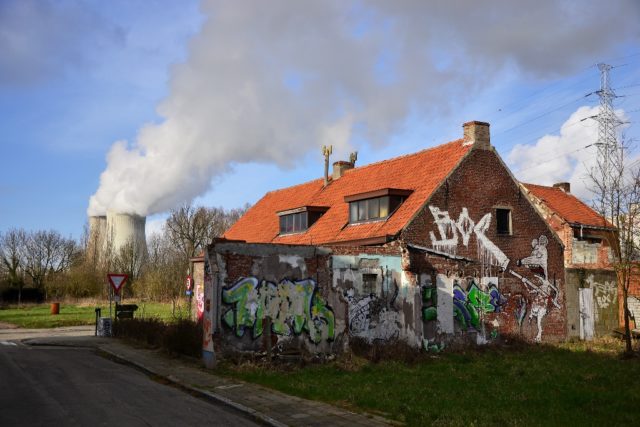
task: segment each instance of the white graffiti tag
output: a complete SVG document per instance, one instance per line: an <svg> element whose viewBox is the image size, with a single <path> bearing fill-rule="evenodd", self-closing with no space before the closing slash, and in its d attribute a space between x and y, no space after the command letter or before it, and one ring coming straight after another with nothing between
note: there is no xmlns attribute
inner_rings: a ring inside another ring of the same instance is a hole
<svg viewBox="0 0 640 427"><path fill-rule="evenodd" d="M459 239L458 232L462 240L462 244L466 247L468 247L471 235L475 233L478 245L478 256L484 264L495 265L505 270L510 261L508 257L487 237L485 233L489 229L492 217L490 213L485 214L476 224L470 217L467 208L463 208L459 216L457 222L450 218L448 211L442 211L437 207L429 206L439 233L439 240L433 231L429 232L432 245L434 249L454 255L458 244Z"/></svg>
<svg viewBox="0 0 640 427"><path fill-rule="evenodd" d="M529 315L529 323L535 316L537 327L536 342L540 342L542 337L542 321L548 312L549 308L549 301L557 308L561 308L558 299L559 295L558 288L548 280L548 269L547 265L548 257L547 248L548 240L546 236L542 235L537 239L533 239L531 255L516 262L517 266L524 266L530 269L534 274L534 278L540 283L536 285L530 280L517 273L512 270L508 271L514 276L519 278L533 297L531 308Z"/></svg>
<svg viewBox="0 0 640 427"><path fill-rule="evenodd" d="M596 299L597 307L602 308L608 308L612 301L613 301L615 289L615 282L613 281L609 282L605 281L601 283L596 282L593 274L592 274L585 280L590 286L593 290L593 294Z"/></svg>

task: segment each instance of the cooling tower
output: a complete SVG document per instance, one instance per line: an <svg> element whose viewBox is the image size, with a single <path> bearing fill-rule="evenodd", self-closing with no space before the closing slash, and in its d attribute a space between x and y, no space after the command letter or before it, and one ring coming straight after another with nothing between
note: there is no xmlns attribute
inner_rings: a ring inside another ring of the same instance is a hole
<svg viewBox="0 0 640 427"><path fill-rule="evenodd" d="M89 234L87 244L87 257L92 261L96 262L102 259L105 241L107 218L106 216L91 216L89 219Z"/></svg>
<svg viewBox="0 0 640 427"><path fill-rule="evenodd" d="M108 210L106 218L106 228L105 249L116 255L120 254L122 248L129 244L133 244L133 248L140 257L145 257L147 253L145 230L146 218L135 214L117 213Z"/></svg>

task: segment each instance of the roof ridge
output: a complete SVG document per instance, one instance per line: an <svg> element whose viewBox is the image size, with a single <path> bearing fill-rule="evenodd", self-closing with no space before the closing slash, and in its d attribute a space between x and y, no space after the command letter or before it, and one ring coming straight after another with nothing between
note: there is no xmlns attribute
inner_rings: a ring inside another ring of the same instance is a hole
<svg viewBox="0 0 640 427"><path fill-rule="evenodd" d="M445 143L423 149L412 153L409 153L391 158L381 160L358 167L355 167L344 172L346 174L366 169L370 167L399 160L405 158L418 155L423 153L457 143L463 142L462 138L454 140ZM269 191L265 195L279 192L311 184L316 181L323 182L323 178L321 177L301 183ZM333 181L331 177L329 177L329 184Z"/></svg>
<svg viewBox="0 0 640 427"><path fill-rule="evenodd" d="M265 196L269 194L276 193L294 188L303 186L308 185L316 181L323 181L323 178L317 178L301 183L292 185L269 191L265 194ZM331 182L331 177L330 180Z"/></svg>
<svg viewBox="0 0 640 427"><path fill-rule="evenodd" d="M448 145L452 145L455 143L459 143L464 142L462 138L450 141L434 146L430 147L411 153L409 153L391 158L381 160L371 163L355 168L345 171L345 174L350 173L357 170L362 170L374 166L399 160L405 158L421 154L425 152L441 148Z"/></svg>

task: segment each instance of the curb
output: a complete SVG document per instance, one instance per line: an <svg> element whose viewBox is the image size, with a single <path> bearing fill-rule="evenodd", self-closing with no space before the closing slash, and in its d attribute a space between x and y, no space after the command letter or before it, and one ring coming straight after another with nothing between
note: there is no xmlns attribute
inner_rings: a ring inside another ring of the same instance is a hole
<svg viewBox="0 0 640 427"><path fill-rule="evenodd" d="M231 408L262 424L274 427L288 427L288 425L276 420L265 414L220 395L210 391L197 388L182 382L177 378L171 375L167 376L161 374L155 371L151 368L140 363L132 361L119 354L99 345L96 349L99 353L103 353L115 359L120 363L133 367L149 375L155 376L163 379L172 385L187 391L196 396L204 399L213 401Z"/></svg>

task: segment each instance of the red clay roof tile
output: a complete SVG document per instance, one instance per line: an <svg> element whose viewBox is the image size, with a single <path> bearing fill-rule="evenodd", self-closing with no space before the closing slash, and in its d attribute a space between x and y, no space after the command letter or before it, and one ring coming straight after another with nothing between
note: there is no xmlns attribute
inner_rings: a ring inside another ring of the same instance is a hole
<svg viewBox="0 0 640 427"><path fill-rule="evenodd" d="M572 194L565 192L559 188L525 183L522 183L533 195L547 205L547 207L553 211L566 221L572 223L601 227L613 227L608 221L579 199Z"/></svg>
<svg viewBox="0 0 640 427"><path fill-rule="evenodd" d="M224 234L225 238L250 242L294 244L317 244L338 243L397 234L417 212L445 178L471 149L472 145L464 145L461 139L452 142L411 154L347 170L342 177L323 187L323 180L319 179L268 193L251 208ZM388 188L401 189L414 191L388 219L358 224L348 224L348 204L344 200L345 196L379 190ZM279 236L279 220L276 212L304 206L326 206L330 209L305 232Z"/></svg>

